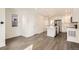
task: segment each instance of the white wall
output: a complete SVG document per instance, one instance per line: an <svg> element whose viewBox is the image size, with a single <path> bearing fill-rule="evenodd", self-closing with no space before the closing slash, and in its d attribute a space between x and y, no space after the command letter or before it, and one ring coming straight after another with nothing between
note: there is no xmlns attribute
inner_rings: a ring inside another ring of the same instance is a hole
<svg viewBox="0 0 79 59"><path fill-rule="evenodd" d="M43 31L44 27L43 29L44 25L44 22L43 17L38 14L36 10L31 8L32 9L27 8L29 9L12 9L8 8L10 9L6 9L6 40L8 38L17 37L15 36L20 36L21 35L22 36L29 37L35 34L43 32ZM12 27L11 22L11 15L13 14L17 14L18 16L18 27Z"/></svg>
<svg viewBox="0 0 79 59"><path fill-rule="evenodd" d="M46 24L45 26L45 20L43 16L39 15L37 15L37 21L36 22L37 26L36 24L37 32L37 33L41 33L45 31L46 31L46 26L45 28Z"/></svg>
<svg viewBox="0 0 79 59"><path fill-rule="evenodd" d="M21 25L20 21L19 16L18 17L18 26L16 27L12 27L12 23L11 22L12 18L12 14L17 14L18 15L18 14L16 10L14 9L5 9L5 15L6 27L6 39L18 36L22 35L21 34L21 30L19 29L21 29L20 25Z"/></svg>
<svg viewBox="0 0 79 59"><path fill-rule="evenodd" d="M36 19L34 14L30 14L30 11L28 11L28 14L26 9L25 13L22 14L22 20L21 18L22 22L22 31L21 31L23 36L28 37L34 35L35 34L34 30L35 32L35 21Z"/></svg>
<svg viewBox="0 0 79 59"><path fill-rule="evenodd" d="M22 34L23 36L28 37L33 35L36 34L43 32L44 27L43 29L44 25L44 21L43 17L38 14L36 10L35 12L35 9L25 9L21 15L22 15L22 32L23 30Z"/></svg>

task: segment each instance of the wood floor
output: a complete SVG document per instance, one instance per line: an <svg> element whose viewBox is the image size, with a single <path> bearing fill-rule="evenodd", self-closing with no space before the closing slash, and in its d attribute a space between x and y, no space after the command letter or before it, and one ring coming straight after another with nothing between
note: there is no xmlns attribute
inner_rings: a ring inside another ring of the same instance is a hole
<svg viewBox="0 0 79 59"><path fill-rule="evenodd" d="M79 44L70 42L67 41L67 38L66 33L61 33L54 38L50 37L49 38L46 34L46 32L36 35L33 36L28 38L22 37L22 36L10 39L6 40L6 46L1 48L0 49L1 50L23 50L29 46L32 45L32 50L79 50Z"/></svg>

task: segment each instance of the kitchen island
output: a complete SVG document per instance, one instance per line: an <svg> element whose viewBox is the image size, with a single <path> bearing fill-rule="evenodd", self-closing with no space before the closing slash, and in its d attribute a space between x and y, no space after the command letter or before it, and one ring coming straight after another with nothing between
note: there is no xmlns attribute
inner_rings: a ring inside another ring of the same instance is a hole
<svg viewBox="0 0 79 59"><path fill-rule="evenodd" d="M57 26L55 26L51 25L53 26L48 26L47 29L47 36L54 37L58 34L59 34L59 27Z"/></svg>

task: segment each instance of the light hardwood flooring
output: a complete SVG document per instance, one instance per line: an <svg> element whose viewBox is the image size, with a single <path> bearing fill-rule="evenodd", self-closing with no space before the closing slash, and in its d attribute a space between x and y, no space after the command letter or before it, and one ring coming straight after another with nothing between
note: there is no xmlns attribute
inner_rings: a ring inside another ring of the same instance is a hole
<svg viewBox="0 0 79 59"><path fill-rule="evenodd" d="M38 34L28 38L22 37L22 36L10 39L7 39L6 42L6 46L1 48L0 49L1 50L23 50L28 47L28 46L33 45L32 50L79 50L79 44L70 42L67 41L67 34L65 33L61 33L54 38L50 37L47 36L45 31L44 33Z"/></svg>

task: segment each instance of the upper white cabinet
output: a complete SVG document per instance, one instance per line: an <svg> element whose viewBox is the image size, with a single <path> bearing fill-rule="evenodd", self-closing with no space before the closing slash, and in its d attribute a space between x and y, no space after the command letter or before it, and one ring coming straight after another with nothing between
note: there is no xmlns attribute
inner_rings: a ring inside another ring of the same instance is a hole
<svg viewBox="0 0 79 59"><path fill-rule="evenodd" d="M79 22L79 8L73 8L72 10L72 14L73 20L71 21L75 22Z"/></svg>

